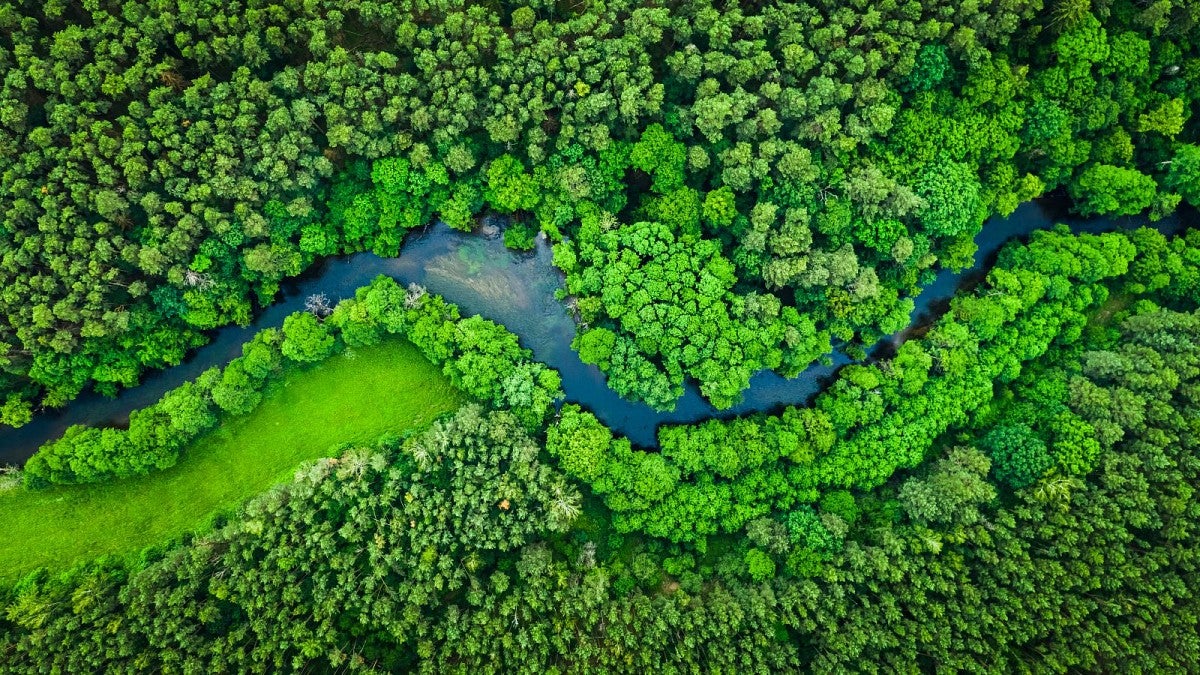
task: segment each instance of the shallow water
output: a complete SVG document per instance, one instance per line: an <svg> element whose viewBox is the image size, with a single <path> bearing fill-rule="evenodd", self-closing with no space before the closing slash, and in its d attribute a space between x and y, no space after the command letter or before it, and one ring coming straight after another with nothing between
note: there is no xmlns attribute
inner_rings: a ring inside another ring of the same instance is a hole
<svg viewBox="0 0 1200 675"><path fill-rule="evenodd" d="M59 437L71 424L110 425L126 423L129 412L153 404L165 392L239 356L241 345L263 328L281 326L286 315L303 309L305 297L324 292L332 302L349 296L380 274L390 275L403 284L415 282L458 306L464 316L478 314L508 327L534 354L534 358L560 371L567 401L583 405L619 434L644 447L656 446L655 431L659 424L691 422L805 404L842 365L852 362L846 355L834 351L831 365L816 364L791 380L764 370L753 377L740 405L724 411L715 410L690 384L672 412L659 412L644 404L626 401L609 389L599 368L582 363L570 346L576 326L555 294L562 284L562 276L552 265L551 249L541 238L532 252L518 253L505 249L500 238L458 232L440 223L410 234L398 258L383 258L367 253L330 259L319 264L298 279L285 284L280 300L260 313L249 327L231 327L214 332L212 342L196 351L184 364L148 375L141 384L110 400L88 392L62 410L43 412L22 429L0 428L0 463L21 463L45 442ZM877 343L884 348L897 344L912 327L923 325L941 313L960 285L973 282L987 272L1003 243L1062 222L1076 232L1103 232L1148 224L1144 217L1081 220L1067 216L1062 201L1042 200L1021 205L1010 217L990 219L976 238L978 247L973 268L957 273L943 269L916 299L910 327ZM1184 229L1183 219L1194 224L1194 212L1153 224L1168 235Z"/></svg>

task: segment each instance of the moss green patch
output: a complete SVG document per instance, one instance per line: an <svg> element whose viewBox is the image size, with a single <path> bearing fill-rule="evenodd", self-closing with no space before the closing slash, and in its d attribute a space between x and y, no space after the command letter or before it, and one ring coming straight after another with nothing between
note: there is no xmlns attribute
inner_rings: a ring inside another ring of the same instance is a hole
<svg viewBox="0 0 1200 675"><path fill-rule="evenodd" d="M215 513L226 510L288 478L300 463L331 454L336 444L370 441L387 432L397 433L424 426L438 416L459 406L466 398L406 340L391 339L373 347L357 349L304 369L295 369L274 383L259 407L244 417L225 417L219 427L190 444L176 466L147 476L101 484L62 487L41 491L14 490L0 495L0 579L11 579L39 567L61 570L81 561L104 555L131 555L200 527Z"/></svg>

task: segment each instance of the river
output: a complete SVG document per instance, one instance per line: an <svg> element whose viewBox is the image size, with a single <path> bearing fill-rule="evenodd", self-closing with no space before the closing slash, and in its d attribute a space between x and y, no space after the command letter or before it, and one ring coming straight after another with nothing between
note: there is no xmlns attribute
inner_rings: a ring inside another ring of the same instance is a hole
<svg viewBox="0 0 1200 675"><path fill-rule="evenodd" d="M404 284L415 282L458 306L464 315L479 314L509 328L538 360L560 371L567 402L578 403L595 413L609 427L641 447L656 447L655 429L661 424L693 422L805 404L850 357L835 351L828 365L816 364L791 380L765 370L753 377L740 405L719 412L689 384L673 412L659 412L646 405L624 400L607 387L604 375L594 366L584 364L570 347L576 326L555 294L562 284L562 276L552 265L551 249L540 237L534 250L523 254L505 249L500 238L459 232L439 223L409 234L398 258L381 258L367 252L325 260L298 278L285 283L278 302L261 311L250 326L214 330L211 343L195 351L183 364L148 374L140 385L109 399L88 391L62 410L42 412L23 428L0 428L0 464L21 464L47 441L59 438L70 424L117 425L127 423L129 412L153 404L167 391L193 379L210 367L223 365L241 354L241 345L261 329L280 326L287 315L303 309L306 296L324 292L332 302L351 295L381 273L393 277ZM985 275L1003 243L1062 222L1076 232L1098 233L1149 224L1145 217L1079 219L1067 215L1064 201L1045 199L1024 204L1008 217L990 219L976 238L978 248L972 268L958 273L943 269L916 299L910 327L880 341L876 347L894 346L912 327L923 325L942 312L958 288ZM1195 211L1152 224L1166 235L1183 230L1183 220L1195 223Z"/></svg>

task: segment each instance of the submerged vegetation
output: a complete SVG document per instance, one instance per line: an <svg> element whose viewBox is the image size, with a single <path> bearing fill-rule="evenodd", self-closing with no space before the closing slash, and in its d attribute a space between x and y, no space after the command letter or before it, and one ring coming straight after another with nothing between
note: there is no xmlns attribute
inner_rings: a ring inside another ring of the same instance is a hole
<svg viewBox="0 0 1200 675"><path fill-rule="evenodd" d="M187 356L215 328L249 319L319 258L360 250L401 257L405 233L433 221L495 235L482 213L505 215L504 244L519 251L549 241L578 330L571 347L623 397L669 411L691 383L718 409L733 407L758 371L794 375L838 349L852 360L809 405L658 429L658 449L638 448L579 405L562 405L562 380L503 326L384 276L345 299L320 296L246 344L241 357L171 391L120 428L73 427L1 480L0 672L397 672L1190 671L1200 659L1200 460L1200 115L1200 4L1186 0L993 0L527 3L246 0L32 2L0 1L0 424L19 426L91 389L110 395ZM866 348L909 324L914 296L942 270L970 267L983 221L1050 193L1084 217L1180 218L1177 237L1144 228L1090 236L1059 227L1004 246L984 278L956 296L943 316L870 359ZM478 280L480 298L501 302L507 289ZM461 261L484 275L487 260Z"/></svg>

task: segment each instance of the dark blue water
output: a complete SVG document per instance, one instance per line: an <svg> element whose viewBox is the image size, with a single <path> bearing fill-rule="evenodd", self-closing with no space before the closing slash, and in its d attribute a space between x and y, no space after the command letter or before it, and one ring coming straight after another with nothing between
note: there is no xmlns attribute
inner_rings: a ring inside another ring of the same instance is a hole
<svg viewBox="0 0 1200 675"><path fill-rule="evenodd" d="M567 402L579 403L596 414L609 427L641 447L656 447L655 429L663 423L686 423L805 404L851 358L833 351L830 365L816 364L791 380L765 370L753 377L740 405L718 412L690 384L673 412L659 412L644 404L626 401L609 389L599 368L582 363L570 346L576 326L555 293L562 285L562 276L552 265L550 247L541 239L532 253L516 253L505 249L500 238L461 233L439 223L409 236L399 257L386 259L365 253L325 261L299 279L286 284L279 301L261 313L250 326L216 330L211 343L197 350L184 364L148 375L142 384L111 399L87 392L63 410L43 412L23 428L0 428L0 463L21 463L45 442L58 438L72 424L115 425L126 423L129 412L155 403L163 393L195 377L210 367L224 365L240 354L241 345L263 328L280 326L286 316L303 308L306 296L323 292L333 301L348 297L381 273L405 283L416 282L460 307L463 315L478 314L506 326L533 352L536 359L560 371ZM943 269L915 300L911 326L877 344L883 351L901 342L913 327L926 324L943 311L958 288L983 276L1004 243L1060 222L1069 225L1073 231L1097 233L1149 224L1144 217L1083 220L1069 217L1062 202L1043 200L1022 205L1010 217L989 219L976 239L978 248L973 267L958 273ZM1184 229L1182 218L1176 217L1153 224L1167 235ZM1193 222L1194 212L1184 217Z"/></svg>

